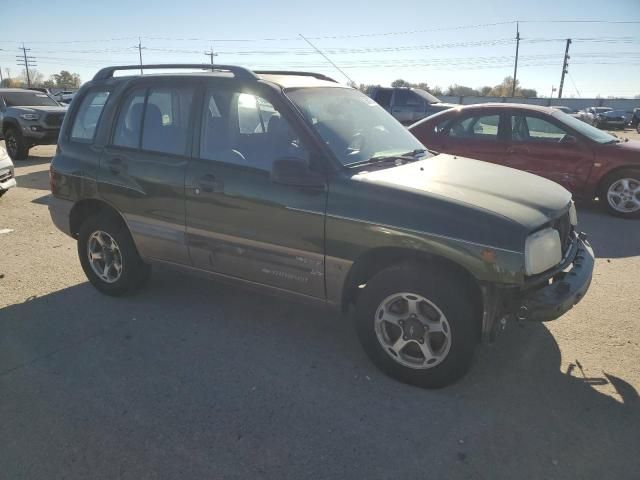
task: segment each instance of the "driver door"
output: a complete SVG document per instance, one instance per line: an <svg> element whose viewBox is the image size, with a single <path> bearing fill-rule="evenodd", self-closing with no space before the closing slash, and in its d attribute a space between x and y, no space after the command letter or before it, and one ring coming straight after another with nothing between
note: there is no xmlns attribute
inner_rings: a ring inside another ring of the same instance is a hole
<svg viewBox="0 0 640 480"><path fill-rule="evenodd" d="M508 150L508 166L542 176L558 183L572 192L579 192L585 182L592 164L592 154L589 148L577 137L565 127L550 117L531 112L522 112L514 111L511 116L511 141ZM567 142L564 137L569 137L575 139L574 143Z"/></svg>
<svg viewBox="0 0 640 480"><path fill-rule="evenodd" d="M311 154L295 131L283 108L276 108L266 92L243 90L228 85L211 83L204 91L201 104L199 135L194 141L196 154L191 160L186 174L186 235L192 265L201 269L240 279L318 298L325 298L324 271L324 226L327 196L327 188L290 186L272 182L271 169L275 159L296 157L309 162Z"/></svg>

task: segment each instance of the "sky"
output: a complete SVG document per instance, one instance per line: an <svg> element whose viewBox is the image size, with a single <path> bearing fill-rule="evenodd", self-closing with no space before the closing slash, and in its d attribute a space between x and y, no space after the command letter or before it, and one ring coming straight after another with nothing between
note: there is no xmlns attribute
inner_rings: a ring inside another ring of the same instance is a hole
<svg viewBox="0 0 640 480"><path fill-rule="evenodd" d="M13 2L0 0L0 67L4 76L17 76L21 68L15 63L23 41L45 77L64 69L78 73L85 82L102 66L117 64L137 64L139 36L144 63L210 62L204 52L214 49L216 63L235 64L249 67L317 71L345 83L348 79L300 37L301 33L357 83L386 85L398 78L444 88L455 83L475 88L495 85L513 73L517 19L520 35L518 79L523 87L536 89L539 96L547 96L559 85L567 37L571 38L569 72L564 84L564 97L633 97L640 94L640 0L540 0L533 2L459 0L453 3L407 0L403 2L326 0L321 2L245 0L241 2L192 0L120 1L99 2L70 0Z"/></svg>

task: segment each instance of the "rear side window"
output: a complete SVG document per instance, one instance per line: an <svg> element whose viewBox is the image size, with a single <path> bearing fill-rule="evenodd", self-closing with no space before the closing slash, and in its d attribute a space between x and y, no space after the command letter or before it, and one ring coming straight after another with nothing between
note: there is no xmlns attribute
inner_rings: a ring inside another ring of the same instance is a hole
<svg viewBox="0 0 640 480"><path fill-rule="evenodd" d="M73 122L70 138L72 142L91 143L95 135L95 132L110 92L102 90L103 91L94 91L87 93L84 97Z"/></svg>
<svg viewBox="0 0 640 480"><path fill-rule="evenodd" d="M116 124L113 145L171 154L186 154L193 93L192 89L188 87L167 88L159 87L145 90L141 89L133 90L125 99Z"/></svg>
<svg viewBox="0 0 640 480"><path fill-rule="evenodd" d="M193 95L192 89L185 87L175 88L153 88L149 90L144 116L142 139L142 149L152 151L174 154L185 154L186 150Z"/></svg>
<svg viewBox="0 0 640 480"><path fill-rule="evenodd" d="M394 104L397 106L423 106L426 102L421 98L414 92L410 90L396 90L395 95Z"/></svg>
<svg viewBox="0 0 640 480"><path fill-rule="evenodd" d="M125 100L117 120L114 138L114 145L134 148L138 148L140 144L141 131L146 91L142 89L132 90Z"/></svg>

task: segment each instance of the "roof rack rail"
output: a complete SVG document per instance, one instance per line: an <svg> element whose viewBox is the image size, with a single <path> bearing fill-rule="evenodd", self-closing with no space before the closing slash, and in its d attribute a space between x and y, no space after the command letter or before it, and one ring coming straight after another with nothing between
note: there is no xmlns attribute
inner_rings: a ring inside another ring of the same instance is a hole
<svg viewBox="0 0 640 480"><path fill-rule="evenodd" d="M334 79L322 74L312 72L298 71L276 70L257 70L252 73L259 74L286 75L290 75L305 76L313 77L317 79L329 81L336 83L339 83Z"/></svg>
<svg viewBox="0 0 640 480"><path fill-rule="evenodd" d="M217 71L227 71L233 73L237 79L252 80L257 80L258 78L252 71L243 67L231 65L209 64L150 64L148 65L135 65L113 66L103 68L95 74L93 80L104 80L113 77L114 72L124 70L153 69L199 69Z"/></svg>

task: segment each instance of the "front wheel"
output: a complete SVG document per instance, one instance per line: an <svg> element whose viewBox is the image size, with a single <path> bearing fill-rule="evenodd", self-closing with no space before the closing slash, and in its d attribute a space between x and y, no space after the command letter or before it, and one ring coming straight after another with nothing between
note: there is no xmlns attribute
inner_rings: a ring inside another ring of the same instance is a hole
<svg viewBox="0 0 640 480"><path fill-rule="evenodd" d="M11 159L15 161L28 159L29 147L26 141L20 132L13 128L8 128L4 135L7 152Z"/></svg>
<svg viewBox="0 0 640 480"><path fill-rule="evenodd" d="M600 199L604 204L609 212L616 216L624 218L640 218L640 170L624 170L615 173L604 180L602 190L600 194Z"/></svg>
<svg viewBox="0 0 640 480"><path fill-rule="evenodd" d="M474 305L473 298L465 282L450 272L442 269L426 270L407 265L399 265L384 270L370 279L358 299L356 307L356 317L358 336L367 354L380 369L397 380L424 388L438 388L453 383L465 374L470 367L478 337L479 319Z"/></svg>
<svg viewBox="0 0 640 480"><path fill-rule="evenodd" d="M143 262L138 253L132 238L124 222L112 215L102 215L89 216L80 229L78 240L78 253L84 272L92 284L103 293L114 296L118 296L133 292L143 285L150 275L150 265Z"/></svg>

